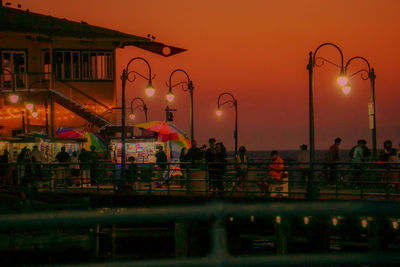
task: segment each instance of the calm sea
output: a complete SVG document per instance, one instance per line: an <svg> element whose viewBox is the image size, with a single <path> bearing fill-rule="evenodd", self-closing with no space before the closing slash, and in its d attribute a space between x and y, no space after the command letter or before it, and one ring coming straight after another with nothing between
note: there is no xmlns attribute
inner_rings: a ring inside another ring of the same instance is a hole
<svg viewBox="0 0 400 267"><path fill-rule="evenodd" d="M270 156L271 150L262 150L260 151L249 151L247 152L249 160L256 161L264 161L270 159ZM278 151L280 155L284 160L289 161L297 161L299 150L280 150L282 151ZM315 153L315 159L318 161L322 161L327 159L327 156L328 150L316 150ZM339 151L340 155L340 161L344 162L348 162L349 160L349 150L341 150ZM234 152L229 150L228 154L228 158L232 159L233 158Z"/></svg>

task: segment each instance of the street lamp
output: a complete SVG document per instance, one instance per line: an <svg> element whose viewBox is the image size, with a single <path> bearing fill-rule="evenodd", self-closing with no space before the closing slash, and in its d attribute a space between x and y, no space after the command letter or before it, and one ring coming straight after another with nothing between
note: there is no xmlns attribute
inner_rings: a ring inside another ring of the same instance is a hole
<svg viewBox="0 0 400 267"><path fill-rule="evenodd" d="M128 81L132 82L136 80L136 74L145 79L148 80L148 85L145 91L148 96L153 96L155 91L151 82L153 78L151 74L151 69L150 65L147 60L141 57L134 57L129 61L121 76L122 84L122 95L121 99L122 103L121 126L121 141L122 145L121 150L121 181L125 180L125 172L126 158L125 160L126 155L125 151L126 131L125 125L126 109L125 96L126 82ZM141 74L134 70L129 70L130 65L135 61L142 61L147 64L148 70L148 77ZM133 79L129 79L129 75L133 73L134 74Z"/></svg>
<svg viewBox="0 0 400 267"><path fill-rule="evenodd" d="M221 116L222 114L222 110L219 108L226 104L228 104L231 106L229 107L234 107L235 111L235 127L234 131L235 147L235 156L237 153L238 138L237 123L238 114L237 107L237 101L234 96L230 93L228 92L224 92L219 95L217 102L217 110L216 112L217 116ZM220 103L220 99L225 95L228 95L233 99L229 100L228 100L222 103Z"/></svg>
<svg viewBox="0 0 400 267"><path fill-rule="evenodd" d="M194 89L193 84L187 72L181 69L177 69L171 72L169 79L169 84L167 83L168 88L169 86L169 90L166 96L168 102L172 102L173 101L175 97L172 91L172 88L182 84L186 84L186 89L184 86L182 87L183 91L188 91L190 96L190 133L191 141L195 140L194 139L194 114L193 91ZM181 72L185 74L187 79L187 81L182 81L176 84L172 85L172 77L176 72Z"/></svg>
<svg viewBox="0 0 400 267"><path fill-rule="evenodd" d="M313 80L313 70L315 66L316 55L320 48L327 46L331 46L335 48L339 51L341 60L340 70L340 74L337 80L338 83L346 84L347 82L345 77L343 54L340 48L336 45L332 43L324 43L317 47L317 49L313 52L309 51L309 61L307 67L309 74L309 132L310 154L310 172L307 189L309 198L316 198L317 196L318 190L314 182L314 173L315 149L314 124L314 110L313 93L314 89Z"/></svg>
<svg viewBox="0 0 400 267"><path fill-rule="evenodd" d="M136 116L135 115L134 111L138 109L141 111L143 111L145 115L145 122L149 121L148 120L148 116L147 112L148 110L147 106L144 101L143 98L139 97L135 97L131 102L130 104L130 108L131 114L130 112L129 118L132 120L134 120ZM141 101L141 104L135 107L134 106L134 102L137 100Z"/></svg>
<svg viewBox="0 0 400 267"><path fill-rule="evenodd" d="M356 72L349 76L351 77L359 73L361 73L361 78L364 80L370 80L371 88L371 101L369 105L370 128L372 132L373 159L377 161L377 151L376 128L375 105L375 82L376 74L375 76L374 68L371 68L369 63L368 60L363 57L359 56L356 56L351 58L346 62L345 67L345 74L347 74L347 71L348 67L353 60L361 60L365 62L367 64L368 70L364 69L362 69ZM347 90L349 94L351 89L350 85L347 85L342 88L345 94ZM363 73L367 73L367 77L363 76Z"/></svg>
<svg viewBox="0 0 400 267"><path fill-rule="evenodd" d="M15 86L16 88L15 83L16 85L15 80L15 74L9 70L4 68L2 68L2 74L4 70L5 71L9 73L11 75L12 79L12 85L13 83L12 89L12 93L9 97L9 98L12 104L13 103L17 103L19 101L19 97L15 92Z"/></svg>

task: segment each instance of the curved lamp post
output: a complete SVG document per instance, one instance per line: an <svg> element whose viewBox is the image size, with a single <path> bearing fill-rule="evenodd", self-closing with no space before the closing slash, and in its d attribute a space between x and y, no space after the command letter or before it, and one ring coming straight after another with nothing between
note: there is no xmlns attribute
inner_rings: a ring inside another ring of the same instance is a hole
<svg viewBox="0 0 400 267"><path fill-rule="evenodd" d="M193 95L193 91L194 89L193 84L187 72L181 69L177 69L171 72L169 79L169 84L167 83L168 88L169 86L169 90L166 97L168 102L172 102L173 101L175 96L174 95L172 91L172 88L182 84L186 84L187 85L186 89L183 85L183 91L188 91L190 96L190 137L192 142L194 139L194 110ZM185 74L187 79L187 81L182 81L176 84L172 85L172 77L176 72L181 72Z"/></svg>
<svg viewBox="0 0 400 267"><path fill-rule="evenodd" d="M16 87L15 84L16 86L15 78L15 74L9 70L4 68L1 68L1 72L5 71L11 75L12 79L12 93L9 98L12 103L17 103L19 101L19 97L15 92Z"/></svg>
<svg viewBox="0 0 400 267"><path fill-rule="evenodd" d="M122 103L121 113L121 141L122 145L121 150L121 181L124 181L125 177L126 154L125 152L126 130L125 126L126 110L125 95L126 83L127 81L132 82L136 80L136 74L145 79L148 80L148 85L145 91L148 96L153 96L155 91L152 85L152 79L155 77L152 77L151 69L150 65L147 60L141 57L133 57L127 64L126 68L124 68L121 76L122 84L122 95L121 99ZM139 73L134 70L129 70L129 68L134 61L142 61L147 64L148 70L148 77L145 76ZM129 79L129 74L134 74L133 79Z"/></svg>
<svg viewBox="0 0 400 267"><path fill-rule="evenodd" d="M217 102L217 108L218 108L216 112L217 116L221 116L222 114L220 107L226 104L228 104L231 106L229 107L234 107L235 111L235 127L234 131L235 149L235 155L237 154L238 138L237 124L238 112L237 105L237 101L234 96L230 93L228 92L224 92L219 95ZM220 99L225 95L229 95L232 99L226 101L222 103L220 103Z"/></svg>
<svg viewBox="0 0 400 267"><path fill-rule="evenodd" d="M353 60L360 60L364 61L367 65L368 69L362 69L356 72L349 76L351 77L359 73L361 73L361 78L364 80L370 80L371 88L371 104L369 105L370 127L372 134L373 157L374 160L377 160L377 151L376 128L375 105L375 80L376 76L374 70L374 68L371 68L369 63L368 60L363 57L359 56L356 56L351 58L346 62L345 67L345 74L347 74L347 71L348 67ZM349 93L351 89L350 85L348 84L343 87L343 92L345 93ZM363 76L363 73L367 73L367 77Z"/></svg>
<svg viewBox="0 0 400 267"><path fill-rule="evenodd" d="M340 48L336 45L332 43L324 43L317 47L317 49L313 52L309 51L309 61L307 67L309 74L309 132L310 154L310 173L308 181L309 181L307 187L308 197L312 199L317 197L318 190L314 182L314 173L315 149L314 124L314 110L313 93L314 89L313 80L313 70L316 64L315 64L317 52L324 46L331 46L337 49L340 54L341 61L340 68L340 75L336 81L340 84L346 84L347 82L345 75L343 54Z"/></svg>
<svg viewBox="0 0 400 267"><path fill-rule="evenodd" d="M147 106L144 101L143 98L139 97L136 97L131 101L130 106L130 112L129 117L132 121L133 120L135 119L135 115L134 111L138 109L141 111L143 111L145 115L145 122L149 121L148 120L148 112L147 114L148 109ZM134 107L134 103L137 99L138 100L142 103L141 104Z"/></svg>

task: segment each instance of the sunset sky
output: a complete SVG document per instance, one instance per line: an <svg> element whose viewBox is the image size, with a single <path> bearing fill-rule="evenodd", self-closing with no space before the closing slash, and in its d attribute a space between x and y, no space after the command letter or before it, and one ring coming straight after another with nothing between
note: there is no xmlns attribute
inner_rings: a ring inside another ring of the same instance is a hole
<svg viewBox="0 0 400 267"><path fill-rule="evenodd" d="M189 50L171 57L161 57L137 48L129 47L117 50L117 77L131 57L142 56L149 61L156 77L153 83L157 91L153 99L146 99L150 120L163 120L167 88L165 84L174 68L182 68L188 72L195 86L195 138L200 144L207 143L208 137L214 137L232 150L234 145L233 134L234 113L232 108L224 105L222 118L217 118L215 114L218 94L229 91L238 99L239 115L239 145L244 145L250 150L279 149L297 149L300 144L308 143L308 75L306 67L309 53L325 42L333 42L341 48L346 60L354 56L362 56L368 59L376 74L376 105L378 149L385 139L391 139L397 148L400 140L399 104L400 100L400 0L282 0L278 1L258 0L113 0L4 0L12 3L12 8L21 3L23 9L76 21L83 20L90 24L141 36L154 35L157 41ZM344 149L353 146L358 138L366 139L371 148L371 135L368 125L368 113L367 106L371 93L369 81L362 80L359 75L351 79L353 90L349 95L344 95L334 81L339 73L337 68L325 63L321 68L315 68L315 117L316 149L327 149L336 137L342 137ZM179 110L175 114L175 124L189 133L189 94L180 88L175 88L176 101L170 106ZM128 84L128 99L138 96L144 97L145 80L138 80ZM339 54L333 48L325 47L318 52L318 56L324 57L339 64ZM360 63L351 65L350 71L354 72L366 66ZM174 81L184 80L184 76L175 75ZM145 68L138 64L136 70L146 72ZM141 113L137 118L143 122L144 117Z"/></svg>

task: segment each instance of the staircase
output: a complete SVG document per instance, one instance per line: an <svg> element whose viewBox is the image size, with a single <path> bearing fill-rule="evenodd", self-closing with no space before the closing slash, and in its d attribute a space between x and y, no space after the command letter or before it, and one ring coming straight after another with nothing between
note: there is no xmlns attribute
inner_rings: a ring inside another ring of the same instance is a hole
<svg viewBox="0 0 400 267"><path fill-rule="evenodd" d="M45 90L49 92L50 92L52 97L53 97L54 102L73 112L79 116L85 119L89 122L99 127L100 128L106 126L111 125L111 122L106 119L102 116L97 114L83 105L65 95L58 91L53 89L48 89L50 90Z"/></svg>

